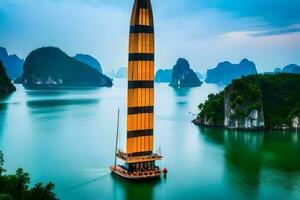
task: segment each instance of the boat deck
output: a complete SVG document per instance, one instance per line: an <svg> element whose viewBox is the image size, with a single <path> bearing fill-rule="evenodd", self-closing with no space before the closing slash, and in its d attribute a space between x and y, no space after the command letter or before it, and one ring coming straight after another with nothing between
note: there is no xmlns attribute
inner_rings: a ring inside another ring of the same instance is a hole
<svg viewBox="0 0 300 200"><path fill-rule="evenodd" d="M123 152L119 151L118 150L117 154L116 154L118 158L128 163L132 163L145 162L161 160L163 157L157 154L154 154L142 156L131 156Z"/></svg>

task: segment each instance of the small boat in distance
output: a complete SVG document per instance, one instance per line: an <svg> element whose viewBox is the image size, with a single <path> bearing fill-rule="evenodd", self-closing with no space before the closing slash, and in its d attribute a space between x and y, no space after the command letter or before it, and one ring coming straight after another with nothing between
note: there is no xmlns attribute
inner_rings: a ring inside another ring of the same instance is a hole
<svg viewBox="0 0 300 200"><path fill-rule="evenodd" d="M119 125L119 110L118 113L118 122L115 155L115 162L111 169L112 173L127 179L133 179L137 180L150 179L160 177L163 172L155 162L162 159L160 153L153 153L154 139L154 27L152 9L150 0L135 0L131 17L129 43L128 79L128 99L127 122L127 130L126 153L118 149ZM117 158L123 162L122 166L117 164Z"/></svg>

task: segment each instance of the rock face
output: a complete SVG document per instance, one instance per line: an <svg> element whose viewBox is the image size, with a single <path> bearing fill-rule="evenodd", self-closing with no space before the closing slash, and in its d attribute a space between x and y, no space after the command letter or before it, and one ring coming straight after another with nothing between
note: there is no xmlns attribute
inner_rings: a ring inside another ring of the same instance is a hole
<svg viewBox="0 0 300 200"><path fill-rule="evenodd" d="M155 82L161 82L170 83L172 79L172 76L173 70L169 69L165 69L165 70L160 69L156 72L155 77Z"/></svg>
<svg viewBox="0 0 300 200"><path fill-rule="evenodd" d="M201 103L198 108L200 111L197 118L194 121L195 124L209 126L214 126L223 127L224 125L224 100L225 92L223 91L217 94L212 94L208 95L208 99L205 103Z"/></svg>
<svg viewBox="0 0 300 200"><path fill-rule="evenodd" d="M291 64L286 66L285 66L282 71L284 73L299 74L300 74L300 66L299 66L295 64Z"/></svg>
<svg viewBox="0 0 300 200"><path fill-rule="evenodd" d="M170 83L170 86L175 87L196 87L201 86L202 83L197 76L195 72L191 69L189 64L187 60L182 58L179 58L176 64L173 68L172 79Z"/></svg>
<svg viewBox="0 0 300 200"><path fill-rule="evenodd" d="M300 104L299 100L300 88L300 75L279 73L277 74L251 75L234 81L218 94L211 94L206 102L199 105L199 109L200 111L197 118L194 122L196 124L210 126L222 126L227 128L240 129L292 129L299 128Z"/></svg>
<svg viewBox="0 0 300 200"><path fill-rule="evenodd" d="M23 72L23 68L24 60L20 59L17 55L8 55L8 53L6 49L2 47L0 47L0 59L3 63L4 66L6 70L6 72L10 79L14 79L19 77L21 76Z"/></svg>
<svg viewBox="0 0 300 200"><path fill-rule="evenodd" d="M209 83L222 84L226 84L224 85L230 84L232 80L242 78L240 77L245 76L253 74L257 74L257 72L256 65L252 62L246 59L244 59L238 64L233 64L227 61L225 62L219 63L216 68L208 70L207 72L207 76L205 82Z"/></svg>
<svg viewBox="0 0 300 200"><path fill-rule="evenodd" d="M101 65L97 59L89 55L85 54L77 54L73 57L77 60L98 70L101 73L103 73Z"/></svg>
<svg viewBox="0 0 300 200"><path fill-rule="evenodd" d="M123 78L121 79L126 78L128 77L128 69L124 67L120 67L122 68L119 68L117 72L115 74L114 78Z"/></svg>
<svg viewBox="0 0 300 200"><path fill-rule="evenodd" d="M261 90L250 85L246 85L242 84L237 87L233 84L226 89L224 100L224 126L229 128L246 129L257 129L264 128L265 125L264 122L263 108L261 98ZM252 95L245 95L244 90L248 90L248 93Z"/></svg>
<svg viewBox="0 0 300 200"><path fill-rule="evenodd" d="M16 89L7 75L4 67L1 61L0 62L0 95L6 95L11 93L15 91Z"/></svg>
<svg viewBox="0 0 300 200"><path fill-rule="evenodd" d="M299 128L300 130L300 117L299 116L295 116L293 119L293 123L292 124L293 128L298 130Z"/></svg>
<svg viewBox="0 0 300 200"><path fill-rule="evenodd" d="M60 88L85 87L101 87L105 86L109 87L112 86L112 80L106 76L102 74L97 70L69 56L65 53L59 49L54 47L44 47L32 51L26 59L24 65L23 82L24 88L35 89Z"/></svg>

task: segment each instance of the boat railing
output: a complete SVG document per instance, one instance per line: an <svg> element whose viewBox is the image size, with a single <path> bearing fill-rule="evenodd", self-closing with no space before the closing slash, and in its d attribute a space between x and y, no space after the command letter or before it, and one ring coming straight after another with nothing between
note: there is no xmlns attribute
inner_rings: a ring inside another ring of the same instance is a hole
<svg viewBox="0 0 300 200"><path fill-rule="evenodd" d="M117 156L121 159L126 160L127 162L139 160L149 160L153 159L154 160L158 160L162 159L162 156L159 155L154 153L155 154L140 156L132 156L119 150L118 149Z"/></svg>

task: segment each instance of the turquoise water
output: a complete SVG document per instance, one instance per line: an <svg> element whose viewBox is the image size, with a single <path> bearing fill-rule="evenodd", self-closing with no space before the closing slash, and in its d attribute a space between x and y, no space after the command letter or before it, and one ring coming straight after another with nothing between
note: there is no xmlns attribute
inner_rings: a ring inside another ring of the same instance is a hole
<svg viewBox="0 0 300 200"><path fill-rule="evenodd" d="M173 89L164 84L156 84L155 133L155 150L161 147L164 158L159 164L169 170L167 177L153 182L144 183L138 182L128 182L111 175L108 167L113 163L114 146L117 115L117 107L121 108L121 147L125 148L126 112L126 80L116 80L114 88L103 88L95 90L35 91L27 91L18 85L18 91L9 97L0 100L0 148L5 156L5 167L10 173L20 166L31 174L33 184L41 181L46 182L53 181L56 186L55 190L59 198L68 200L81 199L87 200L106 199L224 199L300 199L300 133L276 132L238 132L219 129L199 128L191 123L197 111L197 105L205 100L209 93L216 92L222 89L214 85L206 84L198 88L186 89Z"/></svg>

